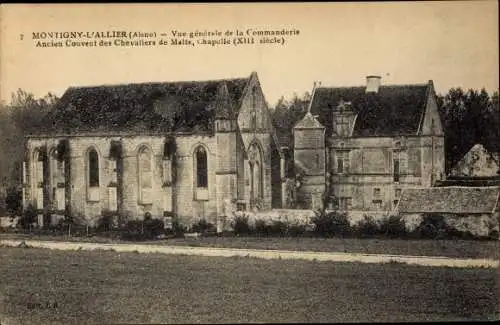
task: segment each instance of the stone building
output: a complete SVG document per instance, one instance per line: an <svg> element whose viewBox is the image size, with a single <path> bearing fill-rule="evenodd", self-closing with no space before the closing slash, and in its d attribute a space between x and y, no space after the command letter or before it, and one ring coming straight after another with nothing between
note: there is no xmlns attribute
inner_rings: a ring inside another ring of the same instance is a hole
<svg viewBox="0 0 500 325"><path fill-rule="evenodd" d="M405 85L381 85L381 78L377 76L368 76L366 86L334 88L319 87L314 89L309 110L303 120L299 121L295 128L294 147L295 145L294 160L299 162L306 176L300 191L313 197L312 201L318 202L320 194L326 186L327 190L325 202L332 208L336 205L342 210L385 212L392 210L396 206L403 189L414 187L432 187L437 180L445 178L445 169L444 134L437 106L436 97L432 80L425 84ZM324 137L319 136L324 132Z"/></svg>
<svg viewBox="0 0 500 325"><path fill-rule="evenodd" d="M413 188L404 190L399 203L395 209L394 213L404 218L406 222L413 220L413 225L418 225L425 215L436 215L441 216L447 225L452 226L461 231L468 231L477 236L486 236L491 235L494 231L498 234L500 223L500 208L499 204L500 192L500 186L448 186L446 187L422 188Z"/></svg>
<svg viewBox="0 0 500 325"><path fill-rule="evenodd" d="M142 218L147 211L155 218L170 213L178 215L185 224L203 218L213 223L217 216L228 214L228 209L269 209L281 206L283 169L284 163L257 74L253 72L248 78L207 81L151 83L69 88L43 123L46 127L27 137L24 171L24 204L47 214L64 212L83 217L90 224L105 212L124 215L130 218Z"/></svg>

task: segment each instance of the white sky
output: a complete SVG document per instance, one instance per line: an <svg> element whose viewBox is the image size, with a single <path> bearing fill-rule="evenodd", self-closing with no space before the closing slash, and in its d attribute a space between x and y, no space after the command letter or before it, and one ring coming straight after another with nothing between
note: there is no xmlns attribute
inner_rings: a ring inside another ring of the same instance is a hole
<svg viewBox="0 0 500 325"><path fill-rule="evenodd" d="M364 85L366 74L381 74L383 84L424 83L432 79L438 92L445 92L451 87L486 89L491 92L499 88L498 2L493 0L479 1L340 3L211 4L85 5L70 4L60 5L1 5L0 74L1 100L10 101L10 94L20 88L33 93L38 97L51 92L59 96L70 86L110 84L156 81L200 80L250 76L251 71L257 71L266 97L272 107L282 94L287 98L311 90L314 81L321 81L324 86ZM276 29L287 28L299 29L301 35L289 38L285 46L212 47L94 48L36 48L31 38L32 32L67 31L98 31L113 30L167 32L176 29L186 31L236 28ZM26 37L20 41L20 34Z"/></svg>

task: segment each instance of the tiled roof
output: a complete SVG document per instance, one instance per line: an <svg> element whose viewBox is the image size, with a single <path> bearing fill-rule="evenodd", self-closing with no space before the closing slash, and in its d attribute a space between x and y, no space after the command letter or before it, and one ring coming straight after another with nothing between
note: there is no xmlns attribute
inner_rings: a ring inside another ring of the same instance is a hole
<svg viewBox="0 0 500 325"><path fill-rule="evenodd" d="M61 98L54 112L46 116L43 124L47 128L38 133L62 133L69 134L79 132L112 131L137 131L164 132L180 131L184 132L213 131L216 108L216 97L224 83L230 98L224 100L230 101L238 108L244 89L248 82L248 78L207 81L171 82L157 83L146 83L69 88Z"/></svg>
<svg viewBox="0 0 500 325"><path fill-rule="evenodd" d="M380 86L378 93L365 93L366 87L320 88L316 89L312 104L311 113L320 115L318 119L326 128L329 134L332 129L333 111L341 100L351 103L354 112L358 114L353 131L353 136L388 136L416 134L426 105L427 96L431 83L427 84Z"/></svg>
<svg viewBox="0 0 500 325"><path fill-rule="evenodd" d="M500 187L494 186L489 187L438 187L430 188L408 189L403 190L397 208L400 213L442 213L463 214L486 213L492 213L497 206L500 192Z"/></svg>

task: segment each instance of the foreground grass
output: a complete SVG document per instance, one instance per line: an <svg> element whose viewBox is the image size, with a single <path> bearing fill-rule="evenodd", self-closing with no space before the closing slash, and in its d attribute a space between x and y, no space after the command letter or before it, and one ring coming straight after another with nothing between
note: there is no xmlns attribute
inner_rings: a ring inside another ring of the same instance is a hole
<svg viewBox="0 0 500 325"><path fill-rule="evenodd" d="M428 256L441 256L457 258L487 258L500 259L500 241L448 240L429 240L377 239L340 238L288 237L201 237L197 238L177 238L144 242L133 242L135 243L168 245L231 248L270 249L285 250L308 251L342 252L353 253L384 254ZM0 234L0 239L22 239L45 240L84 241L107 243L127 243L127 241L113 240L109 238L99 237L84 238L78 237L14 234L5 234Z"/></svg>
<svg viewBox="0 0 500 325"><path fill-rule="evenodd" d="M490 320L495 318L495 309L498 305L498 269L462 269L421 267L394 263L381 265L367 264L269 260L245 258L218 258L90 251L69 252L41 249L0 248L0 322L10 324L148 323L298 322L403 321Z"/></svg>

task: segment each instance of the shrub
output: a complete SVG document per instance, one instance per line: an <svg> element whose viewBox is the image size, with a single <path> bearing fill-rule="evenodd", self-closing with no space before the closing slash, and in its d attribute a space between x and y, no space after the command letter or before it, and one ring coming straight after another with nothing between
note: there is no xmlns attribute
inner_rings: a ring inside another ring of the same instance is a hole
<svg viewBox="0 0 500 325"><path fill-rule="evenodd" d="M184 233L188 232L187 231L187 227L181 224L178 218L176 217L174 217L172 221L172 231L175 236L177 236L182 237Z"/></svg>
<svg viewBox="0 0 500 325"><path fill-rule="evenodd" d="M306 225L298 224L293 224L295 225L290 225L288 228L288 235L295 237L303 235L306 233Z"/></svg>
<svg viewBox="0 0 500 325"><path fill-rule="evenodd" d="M287 223L283 222L284 221L274 220L268 227L268 235L275 236L286 236L288 232L288 227Z"/></svg>
<svg viewBox="0 0 500 325"><path fill-rule="evenodd" d="M379 225L374 218L375 217L364 215L362 220L359 220L356 225L355 228L357 235L364 237L369 237L374 236L380 233L380 227Z"/></svg>
<svg viewBox="0 0 500 325"><path fill-rule="evenodd" d="M234 233L240 235L248 235L252 232L248 223L248 217L246 216L237 216L234 220L234 224L233 229L234 227Z"/></svg>
<svg viewBox="0 0 500 325"><path fill-rule="evenodd" d="M31 205L29 205L23 212L21 217L19 220L19 225L24 229L29 229L33 223L37 221L37 210Z"/></svg>
<svg viewBox="0 0 500 325"><path fill-rule="evenodd" d="M113 213L109 212L103 212L101 217L97 222L96 230L99 231L109 231L113 229L115 224L115 220L117 219L117 215Z"/></svg>
<svg viewBox="0 0 500 325"><path fill-rule="evenodd" d="M498 240L500 237L499 231L497 230L490 230L488 235L488 239L493 240Z"/></svg>
<svg viewBox="0 0 500 325"><path fill-rule="evenodd" d="M6 210L12 214L20 214L22 210L22 191L18 189L15 187L8 187L5 199L5 204Z"/></svg>
<svg viewBox="0 0 500 325"><path fill-rule="evenodd" d="M146 218L145 220L131 220L127 222L125 227L122 231L121 237L124 239L133 240L144 240L155 239L159 235L165 233L164 228L164 224L162 220L150 218Z"/></svg>
<svg viewBox="0 0 500 325"><path fill-rule="evenodd" d="M159 219L153 219L149 218L144 220L143 225L143 235L145 239L154 239L158 236L165 233L163 220Z"/></svg>
<svg viewBox="0 0 500 325"><path fill-rule="evenodd" d="M214 225L213 224L208 222L204 219L201 219L191 227L192 232L204 233L211 232L215 231L216 230Z"/></svg>
<svg viewBox="0 0 500 325"><path fill-rule="evenodd" d="M444 236L447 227L443 216L438 214L425 214L420 224L415 230L420 238L432 239Z"/></svg>
<svg viewBox="0 0 500 325"><path fill-rule="evenodd" d="M397 238L397 237L401 238L407 236L406 226L403 218L394 215L385 218L381 220L380 227L380 232L383 234L392 238Z"/></svg>
<svg viewBox="0 0 500 325"><path fill-rule="evenodd" d="M268 227L265 221L266 220L256 220L255 223L255 233L259 235L267 235L268 233Z"/></svg>
<svg viewBox="0 0 500 325"><path fill-rule="evenodd" d="M343 213L331 212L332 213L318 215L311 220L315 225L315 232L320 235L325 236L345 236L350 235L352 231L347 215Z"/></svg>

